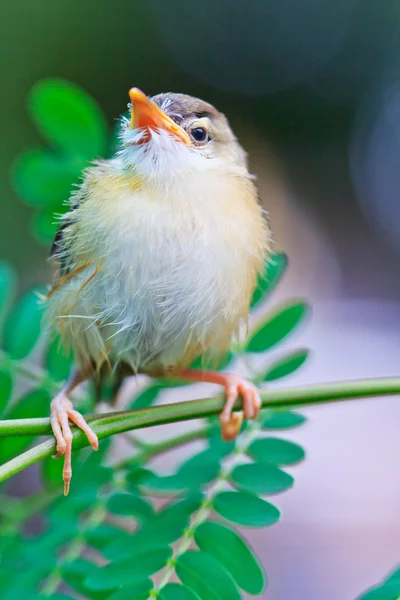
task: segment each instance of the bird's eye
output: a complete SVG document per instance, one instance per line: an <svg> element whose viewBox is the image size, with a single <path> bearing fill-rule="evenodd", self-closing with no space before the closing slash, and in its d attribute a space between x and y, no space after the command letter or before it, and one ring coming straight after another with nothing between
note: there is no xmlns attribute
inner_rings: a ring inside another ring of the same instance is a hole
<svg viewBox="0 0 400 600"><path fill-rule="evenodd" d="M195 127L190 130L191 137L192 137L194 141L201 144L202 143L208 142L210 138L206 129L202 127Z"/></svg>

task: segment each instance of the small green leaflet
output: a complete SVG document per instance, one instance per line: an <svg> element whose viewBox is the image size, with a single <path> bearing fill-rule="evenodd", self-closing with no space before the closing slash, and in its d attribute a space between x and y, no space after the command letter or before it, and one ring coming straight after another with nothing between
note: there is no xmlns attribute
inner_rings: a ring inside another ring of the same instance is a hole
<svg viewBox="0 0 400 600"><path fill-rule="evenodd" d="M166 476L162 476L149 472L148 476L144 478L142 482L145 487L158 490L180 490L201 488L205 484L214 479L217 475L220 469L219 456L208 449L195 455L184 462L180 466L174 474Z"/></svg>
<svg viewBox="0 0 400 600"><path fill-rule="evenodd" d="M372 589L367 592L361 596L356 599L358 600L399 600L400 596L400 592L398 586L384 585L377 588Z"/></svg>
<svg viewBox="0 0 400 600"><path fill-rule="evenodd" d="M107 124L102 110L94 99L77 85L60 79L45 79L40 81L32 88L29 101L29 107L31 115L39 131L56 147L66 155L80 157L85 161L101 157L105 151L108 137Z"/></svg>
<svg viewBox="0 0 400 600"><path fill-rule="evenodd" d="M305 422L306 418L299 413L293 411L274 409L268 409L261 412L260 421L262 429L273 430L283 430L297 427Z"/></svg>
<svg viewBox="0 0 400 600"><path fill-rule="evenodd" d="M400 597L400 567L397 567L383 582L383 583L374 588L369 590L361 596L356 599L359 600L398 600Z"/></svg>
<svg viewBox="0 0 400 600"><path fill-rule="evenodd" d="M288 376L296 372L306 361L309 355L309 349L301 349L296 351L295 351L288 354L274 363L263 375L257 378L258 381L271 382Z"/></svg>
<svg viewBox="0 0 400 600"><path fill-rule="evenodd" d="M191 514L199 507L201 500L201 496L196 494L170 504L158 512L136 532L129 534L125 532L121 532L120 536L115 536L104 549L104 555L108 558L113 561L135 556L144 552L162 547L167 546L182 536L184 531L189 524Z"/></svg>
<svg viewBox="0 0 400 600"><path fill-rule="evenodd" d="M266 320L261 323L250 337L246 349L247 352L260 353L265 352L278 344L291 333L298 326L308 313L309 309L308 305L303 301L295 301L291 303L281 305L273 314L268 316Z"/></svg>
<svg viewBox="0 0 400 600"><path fill-rule="evenodd" d="M150 592L153 588L153 582L149 579L145 579L142 581L138 582L133 585L124 586L123 588L113 593L109 597L107 594L107 600L147 600Z"/></svg>
<svg viewBox="0 0 400 600"><path fill-rule="evenodd" d="M251 308L257 305L269 295L281 280L286 270L288 262L286 254L282 253L278 253L268 257L267 256L263 274L258 279L258 283L251 302Z"/></svg>
<svg viewBox="0 0 400 600"><path fill-rule="evenodd" d="M214 522L204 522L195 531L195 541L201 551L208 553L216 558L230 574L240 588L253 595L261 594L265 588L266 580L264 571L258 560L248 546L244 539L235 532L220 523Z"/></svg>
<svg viewBox="0 0 400 600"><path fill-rule="evenodd" d="M48 150L27 150L20 155L14 169L14 184L18 193L25 202L32 205L46 208L54 218L54 214L69 196L71 192L73 184L78 183L81 176L82 165Z"/></svg>
<svg viewBox="0 0 400 600"><path fill-rule="evenodd" d="M294 482L293 477L277 467L273 465L256 462L258 463L245 464L237 466L231 474L231 478L235 485L241 489L251 492L257 495L267 495L281 493L292 487Z"/></svg>
<svg viewBox="0 0 400 600"><path fill-rule="evenodd" d="M117 493L108 498L107 507L109 511L115 514L127 516L133 516L141 521L145 521L151 518L155 514L150 503L139 496L126 493Z"/></svg>
<svg viewBox="0 0 400 600"><path fill-rule="evenodd" d="M254 440L250 445L248 451L253 458L261 462L279 465L292 465L297 463L304 459L305 454L302 447L292 442L277 438L263 438Z"/></svg>
<svg viewBox="0 0 400 600"><path fill-rule="evenodd" d="M55 218L53 211L44 211L36 213L32 217L31 226L31 230L35 238L39 243L46 244L53 241L59 227L59 222L58 218Z"/></svg>
<svg viewBox="0 0 400 600"><path fill-rule="evenodd" d="M195 592L189 588L179 584L175 583L169 583L164 587L158 597L162 600L201 600Z"/></svg>
<svg viewBox="0 0 400 600"><path fill-rule="evenodd" d="M241 595L229 573L221 566L220 562L210 555L203 552L189 551L177 558L176 563L176 572L182 583L192 589L197 593L201 600L241 600Z"/></svg>
<svg viewBox="0 0 400 600"><path fill-rule="evenodd" d="M277 522L280 517L280 512L275 506L271 504L251 493L245 492L224 491L220 493L214 498L213 505L216 512L228 520L245 526L254 527L263 527L271 525Z"/></svg>
<svg viewBox="0 0 400 600"><path fill-rule="evenodd" d="M44 290L35 288L25 293L14 307L6 320L3 339L4 343L4 350L9 354L11 358L19 360L26 357L31 352L38 340L41 332L41 323L43 314L43 310L40 304L38 294Z"/></svg>
<svg viewBox="0 0 400 600"><path fill-rule="evenodd" d="M112 525L107 523L100 523L100 524L90 529L86 529L83 533L84 536L89 545L101 551L115 539L121 535L121 531L116 525Z"/></svg>
<svg viewBox="0 0 400 600"><path fill-rule="evenodd" d="M121 561L117 561L91 572L85 580L85 585L91 590L113 590L122 586L128 585L139 584L165 566L172 553L172 549L168 547L164 547L146 552L139 556L135 562L129 558Z"/></svg>
<svg viewBox="0 0 400 600"><path fill-rule="evenodd" d="M83 558L78 558L73 561L65 563L61 565L61 573L65 582L78 592L85 596L90 595L91 600L105 600L109 596L102 591L98 592L94 592L86 587L85 583L85 579L89 574L97 571L97 568L95 564Z"/></svg>

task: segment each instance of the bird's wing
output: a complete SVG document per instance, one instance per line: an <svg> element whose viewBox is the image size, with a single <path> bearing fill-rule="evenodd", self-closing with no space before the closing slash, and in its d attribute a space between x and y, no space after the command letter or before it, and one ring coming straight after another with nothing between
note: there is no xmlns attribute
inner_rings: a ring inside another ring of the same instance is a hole
<svg viewBox="0 0 400 600"><path fill-rule="evenodd" d="M64 239L64 233L66 228L70 225L71 221L65 220L60 226L56 233L51 246L49 254L49 258L53 260L58 262L58 274L55 276L58 278L63 276L68 273L70 269L70 265L67 257L65 254L65 248L63 243Z"/></svg>
<svg viewBox="0 0 400 600"><path fill-rule="evenodd" d="M64 218L57 231L50 248L49 257L53 262L57 263L58 267L55 277L56 280L68 274L72 267L72 261L69 259L67 247L65 243L65 230L74 223L74 219L73 215L75 210L78 208L79 204L77 202L70 210L67 218Z"/></svg>

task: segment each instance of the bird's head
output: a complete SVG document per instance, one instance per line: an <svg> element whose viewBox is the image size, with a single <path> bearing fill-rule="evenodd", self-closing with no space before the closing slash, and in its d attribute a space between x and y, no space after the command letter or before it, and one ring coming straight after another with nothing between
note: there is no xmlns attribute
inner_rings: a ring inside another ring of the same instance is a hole
<svg viewBox="0 0 400 600"><path fill-rule="evenodd" d="M195 97L178 93L162 93L150 98L136 88L132 88L129 93L131 102L131 117L122 119L120 156L127 167L133 169L141 177L154 178L158 176L173 175L186 170L204 171L214 169L240 175L248 176L246 155L233 133L225 116L210 104Z"/></svg>

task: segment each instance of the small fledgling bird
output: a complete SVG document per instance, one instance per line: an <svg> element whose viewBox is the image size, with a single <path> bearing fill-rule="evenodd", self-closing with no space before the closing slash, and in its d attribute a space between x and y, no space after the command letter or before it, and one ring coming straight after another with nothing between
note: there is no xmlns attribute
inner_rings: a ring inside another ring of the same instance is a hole
<svg viewBox="0 0 400 600"><path fill-rule="evenodd" d="M252 177L249 173L245 153L232 132L225 116L208 103L185 94L163 93L150 98L134 87L129 93L131 101L131 119L122 119L120 148L114 158L97 162L85 172L82 184L71 196L69 212L65 215L52 247L51 255L58 265L58 273L47 298L47 311L51 328L60 332L65 344L72 347L77 365L75 374L51 404L51 422L57 445L57 457L64 455L64 493L68 493L71 476L71 421L85 432L94 450L98 445L97 436L73 406L67 395L80 383L106 369L123 374L144 373L155 377L172 376L194 381L217 383L225 388L226 402L220 418L223 438L233 439L240 428L242 413L231 413L237 396L242 396L244 417L253 419L260 409L260 398L254 385L237 375L189 368L194 359L206 354L217 356L225 352L247 319L251 297L269 249L269 231Z"/></svg>

